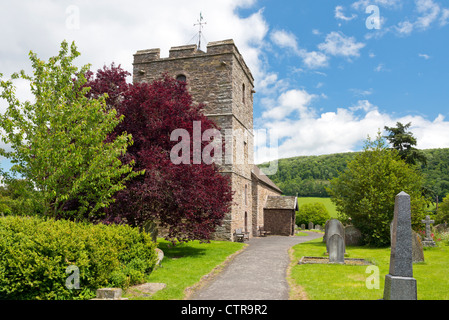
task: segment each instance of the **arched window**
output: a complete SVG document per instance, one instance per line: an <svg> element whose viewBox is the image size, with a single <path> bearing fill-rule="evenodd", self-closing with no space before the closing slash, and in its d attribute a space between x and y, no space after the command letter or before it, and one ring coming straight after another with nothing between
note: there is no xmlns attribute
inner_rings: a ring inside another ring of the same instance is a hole
<svg viewBox="0 0 449 320"><path fill-rule="evenodd" d="M246 94L245 89L245 85L243 82L242 87L242 103L245 103L245 96Z"/></svg>
<svg viewBox="0 0 449 320"><path fill-rule="evenodd" d="M176 77L176 81L177 80L181 82L186 82L186 76L182 74L180 74Z"/></svg>
<svg viewBox="0 0 449 320"><path fill-rule="evenodd" d="M248 187L246 183L245 185L245 189L244 200L246 206L247 204L247 193Z"/></svg>

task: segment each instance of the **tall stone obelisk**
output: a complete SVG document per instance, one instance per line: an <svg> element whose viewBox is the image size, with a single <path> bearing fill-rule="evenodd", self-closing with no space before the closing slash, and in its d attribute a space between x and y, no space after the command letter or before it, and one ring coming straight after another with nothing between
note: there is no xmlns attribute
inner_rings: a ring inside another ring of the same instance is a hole
<svg viewBox="0 0 449 320"><path fill-rule="evenodd" d="M389 274L385 276L384 300L417 300L417 286L416 279L413 278L412 241L411 214L411 207L410 196L404 192L402 192L396 196L395 205L391 245L390 265Z"/></svg>

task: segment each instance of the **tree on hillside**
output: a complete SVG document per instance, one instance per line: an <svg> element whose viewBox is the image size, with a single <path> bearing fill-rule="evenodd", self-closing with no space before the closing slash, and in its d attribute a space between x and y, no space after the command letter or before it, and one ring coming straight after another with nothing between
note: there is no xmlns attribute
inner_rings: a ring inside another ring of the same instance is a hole
<svg viewBox="0 0 449 320"><path fill-rule="evenodd" d="M437 214L435 218L435 223L437 224L444 223L448 223L449 221L449 193L443 200L439 206L438 211L437 209Z"/></svg>
<svg viewBox="0 0 449 320"><path fill-rule="evenodd" d="M126 181L136 175L132 170L132 163L122 163L118 157L126 153L127 148L132 142L131 135L124 133L118 134L113 137L108 136L122 120L114 109L106 110L105 96L100 96L95 99L86 97L90 88L84 86L86 80L84 76L88 69L88 65L79 69L73 65L73 60L80 55L74 43L70 46L64 40L58 55L50 58L47 62L40 60L34 52L29 53L34 75L26 75L24 71L12 76L12 80L21 78L30 82L31 91L36 101L20 102L16 97L13 81L1 81L1 98L5 99L9 105L5 113L0 116L0 126L2 130L2 141L8 145L11 151L1 149L0 154L11 160L14 165L11 169L11 174L3 171L3 177L7 182L19 177L27 181L36 192L37 201L42 205L44 214L48 216L75 219L82 219L88 216L95 216L113 201L112 195L123 188ZM75 210L67 210L68 205L72 206L75 201L77 205Z"/></svg>
<svg viewBox="0 0 449 320"><path fill-rule="evenodd" d="M114 131L118 136L124 132L132 134L134 142L125 156L126 161L135 160L134 170L145 170L145 174L127 182L126 188L115 195L116 202L106 210L107 216L105 222L126 223L133 226L144 227L148 221L158 222L162 228L168 229L167 239L174 241L209 240L231 207L232 195L229 178L220 174L217 165L203 163L193 164L193 148L189 148L188 164L176 164L171 161L170 153L178 141L171 141L171 133L177 129L184 129L193 137L194 122L201 123L201 136L206 130L216 128L215 124L200 112L202 106L193 104L185 83L166 77L150 84L144 83L125 85L126 73L119 67L112 66L98 71L96 77L90 79L88 85L95 89L100 88L96 94L116 90L115 95L119 97L119 103L115 105L120 115L125 117L123 122ZM207 145L208 141L202 141L202 151Z"/></svg>
<svg viewBox="0 0 449 320"><path fill-rule="evenodd" d="M350 218L355 227L359 228L364 238L365 243L375 246L387 246L390 242L390 223L393 218L394 212L395 196L403 190L411 196L412 208L412 225L416 228L422 226L421 221L425 215L424 209L426 202L421 192L423 178L416 167L412 167L403 161L395 149L389 150L379 132L375 141L368 138L364 147L364 151L360 153L347 165L347 169L337 178L332 179L328 191L342 220L346 221Z"/></svg>
<svg viewBox="0 0 449 320"><path fill-rule="evenodd" d="M427 164L427 160L425 154L421 151L415 148L417 144L417 140L412 133L408 131L411 126L411 122L405 125L397 121L396 127L389 127L385 126L385 128L389 133L385 138L389 141L393 148L397 150L401 158L407 163L413 165L420 163L424 166Z"/></svg>
<svg viewBox="0 0 449 320"><path fill-rule="evenodd" d="M314 225L320 224L318 225L324 226L327 220L331 219L330 215L324 204L317 202L312 203L307 203L302 205L296 213L296 224L299 225L303 224L308 225L309 222L313 222Z"/></svg>

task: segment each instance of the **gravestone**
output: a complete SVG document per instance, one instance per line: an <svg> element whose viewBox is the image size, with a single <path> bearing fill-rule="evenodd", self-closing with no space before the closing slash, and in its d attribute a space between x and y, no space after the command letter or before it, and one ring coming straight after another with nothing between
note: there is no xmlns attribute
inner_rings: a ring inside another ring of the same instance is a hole
<svg viewBox="0 0 449 320"><path fill-rule="evenodd" d="M422 242L424 247L435 247L436 245L431 235L431 229L430 225L434 223L435 221L430 219L430 216L426 216L426 218L427 219L420 221L426 225L425 237L423 241Z"/></svg>
<svg viewBox="0 0 449 320"><path fill-rule="evenodd" d="M301 224L301 229L303 230L307 229L306 228L305 224Z"/></svg>
<svg viewBox="0 0 449 320"><path fill-rule="evenodd" d="M424 258L423 245L421 239L421 237L416 232L412 231L412 261L413 263L418 262L424 262Z"/></svg>
<svg viewBox="0 0 449 320"><path fill-rule="evenodd" d="M164 257L164 253L161 249L157 248L156 247L157 259L156 266L160 266L162 261Z"/></svg>
<svg viewBox="0 0 449 320"><path fill-rule="evenodd" d="M404 192L402 192L396 196L395 202L394 217L392 231L392 237L389 274L385 276L384 296L384 300L417 300L417 286L416 281L413 277L412 240L411 213L410 196Z"/></svg>
<svg viewBox="0 0 449 320"><path fill-rule="evenodd" d="M439 232L444 232L448 231L448 226L446 222L445 223L436 225L435 227L434 225L434 229Z"/></svg>
<svg viewBox="0 0 449 320"><path fill-rule="evenodd" d="M318 230L320 230L321 232L322 228L321 226L317 224L316 226L315 224L315 229Z"/></svg>
<svg viewBox="0 0 449 320"><path fill-rule="evenodd" d="M362 245L362 235L359 229L352 225L350 226L345 227L344 231L345 237L345 245L354 246L358 246Z"/></svg>
<svg viewBox="0 0 449 320"><path fill-rule="evenodd" d="M340 235L344 242L345 236L344 227L340 221L336 219L332 219L327 222L326 221L325 230L324 240L326 243L326 247L328 254L329 252L328 240L332 235L336 234Z"/></svg>
<svg viewBox="0 0 449 320"><path fill-rule="evenodd" d="M342 236L338 234L333 234L333 235L329 237L326 243L328 247L329 257L329 262L332 263L336 263L345 264L344 260L345 246L344 241Z"/></svg>
<svg viewBox="0 0 449 320"><path fill-rule="evenodd" d="M309 222L308 227L309 231L310 230L314 229L314 225L313 222Z"/></svg>

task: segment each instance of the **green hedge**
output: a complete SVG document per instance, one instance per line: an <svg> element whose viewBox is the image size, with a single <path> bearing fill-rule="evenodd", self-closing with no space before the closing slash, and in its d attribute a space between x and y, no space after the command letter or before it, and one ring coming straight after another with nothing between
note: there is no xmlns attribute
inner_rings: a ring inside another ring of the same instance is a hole
<svg viewBox="0 0 449 320"><path fill-rule="evenodd" d="M80 223L63 220L44 219L35 217L27 217L10 216L0 218L0 299L42 299L46 300L63 299L88 299L94 297L97 288L106 287L120 287L125 288L131 285L143 282L146 274L150 273L155 266L157 255L155 251L156 245L147 233L140 233L137 229L126 226ZM68 289L66 283L75 284L76 273L72 271L66 271L69 266L75 266L79 271L79 288Z"/></svg>

